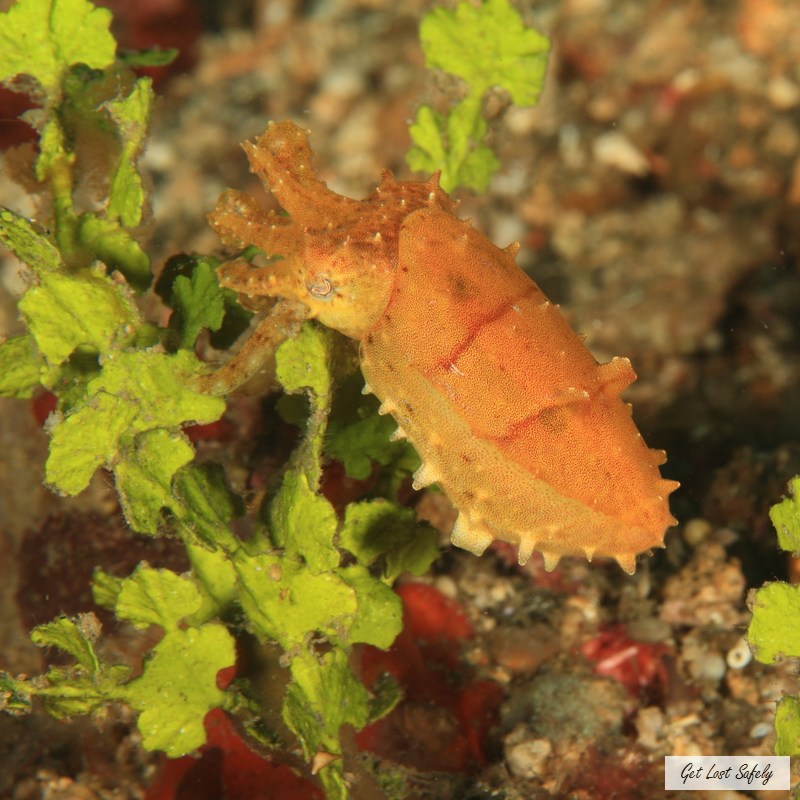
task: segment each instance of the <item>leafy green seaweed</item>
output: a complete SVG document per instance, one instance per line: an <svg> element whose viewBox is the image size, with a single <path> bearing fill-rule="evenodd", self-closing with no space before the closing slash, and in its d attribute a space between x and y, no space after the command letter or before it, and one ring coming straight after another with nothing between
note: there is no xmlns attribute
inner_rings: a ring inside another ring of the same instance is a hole
<svg viewBox="0 0 800 800"><path fill-rule="evenodd" d="M32 171L53 214L34 222L11 210L0 208L0 241L31 269L33 282L18 304L27 331L0 344L0 395L27 399L46 389L58 403L45 426L51 442L43 477L53 491L67 496L82 493L100 469L112 476L128 526L137 534L179 537L192 567L183 575L143 563L128 577L97 570L92 583L95 601L138 629L158 628L161 639L149 649L138 673L102 657L100 624L92 613L60 618L32 630L34 644L63 651L73 662L32 678L0 672L0 709L26 714L38 703L60 719L83 713L100 718L112 702L133 707L144 746L175 757L194 751L205 742L204 717L215 707L240 716L246 729L271 746L329 756L317 775L329 798L348 798L342 726L361 727L389 712L399 698L398 685L387 679L369 692L352 669L354 644L388 648L402 628L402 606L391 585L402 572L423 573L437 556L437 535L393 499L419 461L408 443L388 440L393 424L377 414L373 398L361 397L350 344L311 322L276 351L276 378L295 401L293 417L303 433L274 491L253 509L231 488L222 465L198 461L186 428L217 422L225 412L225 399L200 392L198 379L210 371L194 352L206 333L215 347L229 346L251 318L218 283L214 257L186 254L170 259L154 290L172 311L166 326L157 326L141 312L137 297L151 285L150 257L137 238L147 207L146 185L137 167L154 101L151 82L132 73L133 66L168 62L172 53L116 54L109 13L85 0L20 0L0 17L0 81L29 93L38 107L39 154ZM219 673L236 665L236 644L244 631L267 646L280 646L289 680L281 711L290 734L257 734L266 727L247 675L220 689ZM339 459L348 475L372 481L371 497L338 510L323 494L326 461ZM96 156L91 182L80 171L88 149Z"/></svg>
<svg viewBox="0 0 800 800"><path fill-rule="evenodd" d="M520 15L507 0L486 0L478 7L467 1L459 3L454 9L434 8L422 19L420 36L427 67L438 69L460 78L466 84L465 96L447 112L441 113L428 106L421 106L410 129L413 144L407 155L407 162L413 170L428 171L441 170L441 185L447 192L462 184L483 193L500 164L492 149L484 142L487 126L482 111L483 96L496 86L508 92L513 102L523 106L536 105L543 86L550 40L533 29L526 28Z"/></svg>
<svg viewBox="0 0 800 800"><path fill-rule="evenodd" d="M768 665L789 657L800 658L800 586L776 581L767 583L759 589L752 592L750 598L752 617L748 628L747 637L756 659ZM790 496L770 508L770 517L776 529L779 545L783 550L796 554L800 548L800 475L789 481ZM775 724L777 736L775 746L776 755L800 755L800 696L785 696L779 701L776 712Z"/></svg>
<svg viewBox="0 0 800 800"><path fill-rule="evenodd" d="M73 65L80 63L96 69L102 69L111 65L115 59L116 43L109 30L112 17L109 10L96 7L87 0L28 0L14 4L5 14L0 15L0 82L22 75L33 76L52 104L59 99L65 72Z"/></svg>

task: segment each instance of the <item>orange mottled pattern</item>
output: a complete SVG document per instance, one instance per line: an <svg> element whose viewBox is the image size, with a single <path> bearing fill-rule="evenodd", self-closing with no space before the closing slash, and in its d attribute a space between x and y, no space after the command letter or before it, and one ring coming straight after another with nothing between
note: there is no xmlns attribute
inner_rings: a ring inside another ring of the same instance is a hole
<svg viewBox="0 0 800 800"><path fill-rule="evenodd" d="M359 202L333 193L314 174L306 132L291 123L271 124L266 134L246 149L252 167L290 216L265 211L246 195L227 191L210 220L224 241L232 245L253 244L279 259L259 269L237 260L220 267L221 282L248 298L281 297L274 313L301 313L360 341L362 368L368 386L399 423L397 437L409 437L424 462L414 479L418 487L437 481L460 512L452 535L454 543L480 554L494 539L517 543L522 564L538 549L551 569L563 554L612 557L632 573L637 554L662 545L665 529L676 522L669 513L668 496L678 485L660 476L665 453L648 449L619 393L636 378L629 361L621 357L599 366L557 309L515 263L516 244L502 250L453 213L454 204L438 185L436 175L426 182L398 181L386 172L377 190Z"/></svg>

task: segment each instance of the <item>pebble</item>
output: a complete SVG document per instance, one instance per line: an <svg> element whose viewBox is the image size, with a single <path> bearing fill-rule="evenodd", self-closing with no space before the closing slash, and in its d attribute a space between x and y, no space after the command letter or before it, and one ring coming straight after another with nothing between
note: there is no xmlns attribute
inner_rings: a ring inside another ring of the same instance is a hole
<svg viewBox="0 0 800 800"><path fill-rule="evenodd" d="M595 140L592 148L595 161L605 165L615 167L624 172L639 176L645 175L651 170L647 159L630 141L625 135L617 131L611 131L598 136Z"/></svg>
<svg viewBox="0 0 800 800"><path fill-rule="evenodd" d="M442 575L437 577L434 583L435 588L441 593L447 597L453 599L457 598L458 594L458 588L456 583L450 576Z"/></svg>
<svg viewBox="0 0 800 800"><path fill-rule="evenodd" d="M140 160L140 165L146 169L155 172L163 173L173 168L176 162L176 156L174 148L171 144L165 141L154 140L149 142Z"/></svg>
<svg viewBox="0 0 800 800"><path fill-rule="evenodd" d="M693 677L700 680L707 680L716 682L721 680L726 675L726 662L719 653L705 653L700 655L691 662L690 669Z"/></svg>
<svg viewBox="0 0 800 800"><path fill-rule="evenodd" d="M515 777L526 779L532 779L542 774L547 761L552 753L552 746L547 739L534 739L511 745L506 751L506 758L509 769Z"/></svg>
<svg viewBox="0 0 800 800"><path fill-rule="evenodd" d="M682 655L690 674L694 680L717 682L723 678L727 671L726 662L722 655L714 650L710 650L698 631L694 631L692 635L686 637L682 644Z"/></svg>
<svg viewBox="0 0 800 800"><path fill-rule="evenodd" d="M708 537L712 530L712 526L707 520L700 518L696 518L688 521L684 527L683 532L683 536L686 542L692 547L696 547Z"/></svg>
<svg viewBox="0 0 800 800"><path fill-rule="evenodd" d="M638 735L638 743L647 749L654 750L660 746L660 740L663 736L664 720L664 713L657 706L648 706L639 710L636 717L635 723Z"/></svg>
<svg viewBox="0 0 800 800"><path fill-rule="evenodd" d="M546 625L541 624L525 629L504 629L501 635L493 638L493 652L494 658L499 665L513 674L531 674L543 663L557 654L561 643L556 632Z"/></svg>
<svg viewBox="0 0 800 800"><path fill-rule="evenodd" d="M536 107L526 107L512 106L506 113L505 122L510 132L516 136L526 136L530 135L535 131L537 124L537 117L541 115Z"/></svg>
<svg viewBox="0 0 800 800"><path fill-rule="evenodd" d="M797 105L800 101L800 87L785 76L777 76L769 80L767 87L767 97L774 107L782 110L790 108Z"/></svg>
<svg viewBox="0 0 800 800"><path fill-rule="evenodd" d="M761 722L754 725L750 730L749 735L751 738L758 739L764 738L772 733L774 729L772 722Z"/></svg>

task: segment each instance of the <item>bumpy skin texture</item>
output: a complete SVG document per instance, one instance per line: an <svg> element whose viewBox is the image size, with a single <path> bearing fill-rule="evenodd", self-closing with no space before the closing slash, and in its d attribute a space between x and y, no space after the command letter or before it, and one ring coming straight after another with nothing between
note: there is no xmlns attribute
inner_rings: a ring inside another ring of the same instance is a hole
<svg viewBox="0 0 800 800"><path fill-rule="evenodd" d="M634 571L636 554L662 545L665 529L674 523L666 498L679 484L661 478L659 468L665 453L648 449L618 394L636 378L629 361L621 357L599 366L560 313L515 263L516 244L502 251L453 213L453 203L438 185L437 175L426 182L398 182L387 172L373 195L360 202L332 193L314 174L306 133L292 123L272 124L255 145L245 145L251 165L291 217L264 211L243 194L227 192L210 220L226 244L252 244L283 259L258 270L236 260L219 268L222 283L248 297L281 297L273 312L298 324L304 314L361 341L361 365L368 386L400 424L396 436L408 436L424 463L414 478L418 487L437 481L460 512L452 535L453 543L479 554L496 538L518 544L520 564L537 548L551 569L564 554L613 556L627 572ZM274 345L269 336L227 368L226 380L239 371L244 379L261 351Z"/></svg>

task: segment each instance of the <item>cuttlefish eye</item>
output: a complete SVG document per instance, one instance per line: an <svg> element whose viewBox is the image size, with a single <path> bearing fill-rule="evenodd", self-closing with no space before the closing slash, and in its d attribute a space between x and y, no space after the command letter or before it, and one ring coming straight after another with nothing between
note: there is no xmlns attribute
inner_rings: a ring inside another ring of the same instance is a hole
<svg viewBox="0 0 800 800"><path fill-rule="evenodd" d="M334 288L331 282L326 278L322 278L316 283L306 285L307 290L312 297L318 300L328 300L332 299L334 292Z"/></svg>

